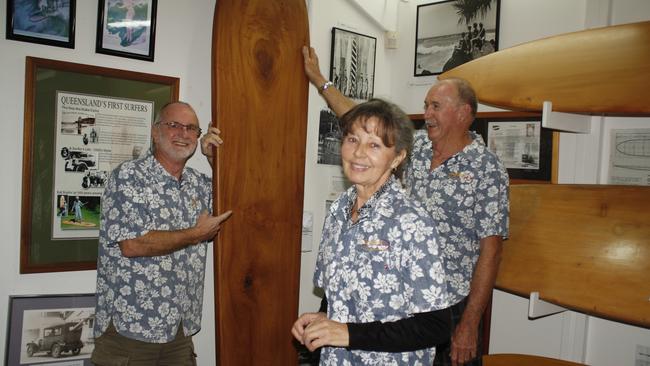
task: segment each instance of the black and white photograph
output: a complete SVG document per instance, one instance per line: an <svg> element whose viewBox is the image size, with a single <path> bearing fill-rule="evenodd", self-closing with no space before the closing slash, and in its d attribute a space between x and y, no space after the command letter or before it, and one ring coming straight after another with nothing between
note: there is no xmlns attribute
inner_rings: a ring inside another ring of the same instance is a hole
<svg viewBox="0 0 650 366"><path fill-rule="evenodd" d="M341 131L338 118L336 116L330 109L324 109L320 111L319 129L318 152L318 164L337 165L341 165L341 156L340 152L341 144Z"/></svg>
<svg viewBox="0 0 650 366"><path fill-rule="evenodd" d="M63 147L60 152L61 156L64 160L64 172L78 172L83 173L89 170L96 170L98 160L96 155L92 153L78 149L66 147Z"/></svg>
<svg viewBox="0 0 650 366"><path fill-rule="evenodd" d="M83 116L78 116L77 120L69 121L61 121L61 134L68 135L81 135L83 134L87 136L88 132L86 130L92 128L93 131L95 129L90 126L94 126L96 121L95 117Z"/></svg>
<svg viewBox="0 0 650 366"><path fill-rule="evenodd" d="M76 366L92 365L90 359L94 346L93 328L94 324L95 294L66 295L10 296L9 303L9 318L7 335L6 360L6 365L29 365L36 364Z"/></svg>
<svg viewBox="0 0 650 366"><path fill-rule="evenodd" d="M8 39L68 48L74 48L75 32L75 6L76 0L7 0L7 9L6 38Z"/></svg>
<svg viewBox="0 0 650 366"><path fill-rule="evenodd" d="M376 38L358 33L333 27L332 32L332 44L330 70L330 79L336 88L346 96L353 99L360 100L367 100L372 98L374 93L374 82L376 47Z"/></svg>
<svg viewBox="0 0 650 366"><path fill-rule="evenodd" d="M429 4L419 5L417 9L416 41L415 48L414 76L422 76L437 75L443 72L498 50L499 16L500 0L449 0Z"/></svg>
<svg viewBox="0 0 650 366"><path fill-rule="evenodd" d="M85 174L81 180L81 187L85 189L94 188L104 188L108 177L108 172L104 170L99 171L89 171Z"/></svg>

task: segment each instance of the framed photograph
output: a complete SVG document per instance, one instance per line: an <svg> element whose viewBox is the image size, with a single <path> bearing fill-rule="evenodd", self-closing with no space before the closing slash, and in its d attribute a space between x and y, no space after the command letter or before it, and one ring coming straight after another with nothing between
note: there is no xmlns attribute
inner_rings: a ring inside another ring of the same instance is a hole
<svg viewBox="0 0 650 366"><path fill-rule="evenodd" d="M96 52L100 53L149 61L154 61L154 54L156 19L157 0L99 0L96 40Z"/></svg>
<svg viewBox="0 0 650 366"><path fill-rule="evenodd" d="M68 48L75 48L75 10L76 0L7 0L6 39L15 40Z"/></svg>
<svg viewBox="0 0 650 366"><path fill-rule="evenodd" d="M477 58L498 50L499 20L500 0L479 0L475 1L455 0L449 0L417 6L417 13L414 76L423 76L436 75Z"/></svg>
<svg viewBox="0 0 650 366"><path fill-rule="evenodd" d="M5 365L27 365L40 364L68 366L89 366L93 364L89 361L94 347L94 338L93 333L95 305L95 294L76 294L68 295L10 296L9 301L9 311Z"/></svg>
<svg viewBox="0 0 650 366"><path fill-rule="evenodd" d="M326 108L320 111L318 143L318 151L317 164L333 165L341 165L341 147L342 133L340 127L339 121L334 112Z"/></svg>
<svg viewBox="0 0 650 366"><path fill-rule="evenodd" d="M330 79L334 84L334 86L346 96L356 100L367 100L372 98L374 93L375 58L376 56L376 38L346 30L336 28L332 28L332 44L330 70Z"/></svg>
<svg viewBox="0 0 650 366"><path fill-rule="evenodd" d="M26 61L22 205L21 218L21 273L49 272L96 269L101 198L110 171L121 162L138 157L150 147L151 126L156 112L167 102L178 100L179 78L28 57Z"/></svg>
<svg viewBox="0 0 650 366"><path fill-rule="evenodd" d="M481 135L488 149L495 153L505 165L509 175L511 183L557 183L558 155L559 133L541 127L541 117L540 113L516 112L479 112L469 129ZM409 115L417 129L425 129L424 118L421 114Z"/></svg>

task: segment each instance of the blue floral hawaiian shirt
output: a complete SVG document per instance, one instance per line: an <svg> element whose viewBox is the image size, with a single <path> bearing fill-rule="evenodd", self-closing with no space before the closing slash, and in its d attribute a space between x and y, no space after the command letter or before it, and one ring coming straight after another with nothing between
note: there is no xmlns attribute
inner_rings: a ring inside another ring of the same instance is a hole
<svg viewBox="0 0 650 366"><path fill-rule="evenodd" d="M360 208L357 222L353 223L351 219L351 208L357 199L356 187L352 186L332 204L325 221L314 277L315 286L323 288L328 302L328 318L343 323L364 323L376 321L396 321L416 313L427 312L448 307L450 303L444 280L445 274L432 218L419 204L408 199L398 180L392 177ZM431 365L435 355L435 347L414 352L392 353L355 350L339 347L323 347L320 365Z"/></svg>
<svg viewBox="0 0 650 366"><path fill-rule="evenodd" d="M507 239L509 223L509 181L506 169L494 153L487 149L480 136L470 132L473 141L462 150L431 171L432 147L426 131L416 131L413 151L405 176L407 191L410 197L421 202L437 223L436 227L439 233L442 251L445 260L449 291L455 297L453 303L458 302L468 295L474 268L480 253L480 239L497 234Z"/></svg>
<svg viewBox="0 0 650 366"><path fill-rule="evenodd" d="M118 242L142 236L152 230L173 230L184 229L195 225L198 217L202 211L211 212L212 202L211 178L187 167L183 170L180 181L168 173L150 153L141 159L125 162L112 171L102 198L102 210L98 257L96 322L94 334L97 338L105 331L111 320L119 333L130 338L151 343L165 343L174 339L181 320L186 335L192 335L199 331L201 322L207 242L192 245L167 255L148 257L123 257Z"/></svg>

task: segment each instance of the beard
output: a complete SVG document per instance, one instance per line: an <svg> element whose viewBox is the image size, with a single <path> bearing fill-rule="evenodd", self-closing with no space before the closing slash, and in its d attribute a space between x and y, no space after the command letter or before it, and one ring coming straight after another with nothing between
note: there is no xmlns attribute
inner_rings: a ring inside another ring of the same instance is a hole
<svg viewBox="0 0 650 366"><path fill-rule="evenodd" d="M165 136L163 131L159 130L157 138L154 138L154 151L164 155L170 159L177 162L186 162L195 152L198 145L197 139L187 138L180 136Z"/></svg>

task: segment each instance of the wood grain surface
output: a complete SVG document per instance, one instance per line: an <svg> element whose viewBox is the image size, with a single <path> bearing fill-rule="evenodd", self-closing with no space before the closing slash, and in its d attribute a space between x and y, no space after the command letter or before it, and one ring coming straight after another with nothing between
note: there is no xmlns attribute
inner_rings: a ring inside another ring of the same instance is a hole
<svg viewBox="0 0 650 366"><path fill-rule="evenodd" d="M511 189L510 238L504 242L504 253L497 280L496 287L526 297L533 291L538 291L543 300L591 315L644 327L650 327L650 187L591 185L512 185Z"/></svg>
<svg viewBox="0 0 650 366"><path fill-rule="evenodd" d="M219 0L216 4L213 31L213 116L225 141L217 155L214 178L216 211L232 209L234 213L219 235L215 250L215 290L217 365L297 365L297 354L293 346L290 329L298 314L301 232L307 117L308 83L303 71L301 47L309 44L307 11L304 0Z"/></svg>
<svg viewBox="0 0 650 366"><path fill-rule="evenodd" d="M461 65L442 74L438 78L461 77L471 82L481 103L514 110L541 111L543 101L552 101L554 111L601 115L650 115L650 105L647 88L650 83L650 21L646 21L564 34L529 42L496 52Z"/></svg>
<svg viewBox="0 0 650 366"><path fill-rule="evenodd" d="M492 355L486 355L482 357L483 366L579 366L584 364L549 358L545 357L519 354L494 354Z"/></svg>

